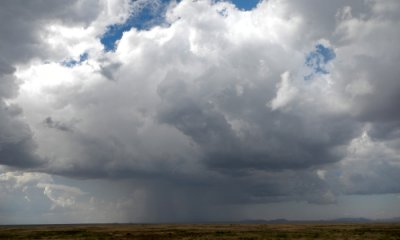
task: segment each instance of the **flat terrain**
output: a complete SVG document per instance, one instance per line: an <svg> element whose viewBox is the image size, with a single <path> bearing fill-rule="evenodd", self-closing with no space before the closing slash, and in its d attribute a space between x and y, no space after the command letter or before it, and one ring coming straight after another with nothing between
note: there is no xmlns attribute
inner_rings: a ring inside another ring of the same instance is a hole
<svg viewBox="0 0 400 240"><path fill-rule="evenodd" d="M180 239L184 240L197 239L227 239L231 240L274 239L330 239L353 240L357 239L368 240L400 240L400 224L173 224L169 225L143 224L110 224L100 225L94 224L92 225L45 225L23 226L0 226L0 239L110 239Z"/></svg>

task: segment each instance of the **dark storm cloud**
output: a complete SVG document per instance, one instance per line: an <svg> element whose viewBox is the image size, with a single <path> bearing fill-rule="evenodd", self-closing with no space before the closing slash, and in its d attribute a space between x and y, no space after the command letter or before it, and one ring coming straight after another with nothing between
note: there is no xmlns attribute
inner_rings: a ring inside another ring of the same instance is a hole
<svg viewBox="0 0 400 240"><path fill-rule="evenodd" d="M387 122L380 123L374 124L372 125L371 129L369 129L368 133L371 137L375 139L396 140L400 138L400 123L397 121L389 121Z"/></svg>
<svg viewBox="0 0 400 240"><path fill-rule="evenodd" d="M368 172L356 173L352 174L348 179L350 183L346 188L346 192L352 194L361 194L365 195L372 194L382 194L399 193L400 187L394 180L399 176L400 172L400 167L391 165L381 161L375 160L378 163L372 163Z"/></svg>
<svg viewBox="0 0 400 240"><path fill-rule="evenodd" d="M206 166L212 169L217 169L229 175L229 171L260 169L275 171L285 169L299 169L336 162L342 159L343 155L336 147L345 146L353 137L358 135L360 130L356 123L347 116L331 116L324 113L316 114L305 108L298 109L301 114L288 112L274 111L265 107L265 96L257 99L261 92L267 93L269 88L252 90L242 96L237 96L236 92L230 91L224 91L223 98L212 99L213 103L203 98L196 99L205 89L201 89L197 92L188 92L195 87L189 85L182 80L167 78L160 84L158 91L163 100L163 107L159 115L159 121L170 124L189 137L203 150L204 157L203 162ZM240 131L240 137L235 133L225 116L245 121L249 127ZM225 99L241 104L231 109L224 103ZM225 112L227 106L231 112Z"/></svg>
<svg viewBox="0 0 400 240"><path fill-rule="evenodd" d="M0 164L18 168L32 168L37 167L43 164L43 161L37 156L33 153L35 149L35 142L30 138L18 140L18 142L6 143L3 142L1 145L0 158Z"/></svg>
<svg viewBox="0 0 400 240"><path fill-rule="evenodd" d="M333 183L339 181L340 183L339 189L343 192L347 194L381 194L398 193L399 189L396 179L400 172L400 168L398 167L399 155L399 151L392 151L399 146L397 138L393 145L393 143L382 141L374 144L379 145L386 145L388 149L385 150L392 152L392 154L381 154L381 155L372 153L368 155L363 156L363 158L345 165L345 169L342 170L342 179L336 179L337 176L334 177ZM382 148L376 148L372 146L371 149L378 151L382 151ZM359 167L363 164L368 167Z"/></svg>

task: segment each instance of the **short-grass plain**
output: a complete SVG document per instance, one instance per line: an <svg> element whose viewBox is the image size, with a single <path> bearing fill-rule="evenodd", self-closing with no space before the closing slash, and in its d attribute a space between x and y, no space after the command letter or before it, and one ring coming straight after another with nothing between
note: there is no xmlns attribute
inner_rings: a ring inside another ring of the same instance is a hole
<svg viewBox="0 0 400 240"><path fill-rule="evenodd" d="M83 239L147 239L180 239L184 240L197 239L257 240L258 239L300 239L304 240L309 239L374 240L400 240L400 223L382 224L374 224L370 223L366 224L314 224L308 223L306 224L98 224L76 225L40 225L18 226L0 226L0 239Z"/></svg>

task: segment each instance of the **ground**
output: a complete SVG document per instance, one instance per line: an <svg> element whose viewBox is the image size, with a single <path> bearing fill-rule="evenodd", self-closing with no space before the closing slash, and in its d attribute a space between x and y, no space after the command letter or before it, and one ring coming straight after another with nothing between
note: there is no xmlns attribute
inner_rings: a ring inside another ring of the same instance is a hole
<svg viewBox="0 0 400 240"><path fill-rule="evenodd" d="M83 225L42 225L20 226L0 226L0 239L93 239L168 239L180 239L184 240L197 239L225 239L229 240L284 239L341 239L354 240L358 239L367 240L400 240L400 223L398 224L167 224L107 224L101 225L97 224Z"/></svg>

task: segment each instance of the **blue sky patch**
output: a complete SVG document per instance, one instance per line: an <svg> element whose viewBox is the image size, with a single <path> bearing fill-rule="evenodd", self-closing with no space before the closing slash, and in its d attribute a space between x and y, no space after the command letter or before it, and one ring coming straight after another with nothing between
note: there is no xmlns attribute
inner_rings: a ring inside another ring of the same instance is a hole
<svg viewBox="0 0 400 240"><path fill-rule="evenodd" d="M116 42L121 39L124 32L128 31L133 27L140 30L148 29L156 25L158 25L164 22L165 12L167 6L170 0L161 0L159 4L154 1L142 2L141 11L132 13L132 14L125 23L121 24L117 24L111 25L107 27L107 31L101 36L100 41L103 44L105 51L111 51L115 50L116 46ZM132 0L131 4L138 4L133 0Z"/></svg>
<svg viewBox="0 0 400 240"><path fill-rule="evenodd" d="M231 0L232 3L239 9L247 11L251 10L256 7L260 0Z"/></svg>
<svg viewBox="0 0 400 240"><path fill-rule="evenodd" d="M88 58L88 53L84 52L86 53L84 53L80 55L78 60L72 59L66 60L61 63L64 66L71 68L87 60Z"/></svg>
<svg viewBox="0 0 400 240"><path fill-rule="evenodd" d="M303 78L306 80L310 80L314 75L315 74L327 74L330 72L326 69L326 65L336 57L336 55L333 49L328 47L326 47L322 44L317 44L314 51L310 52L306 57L305 61L305 65L312 69L312 73L311 73Z"/></svg>

